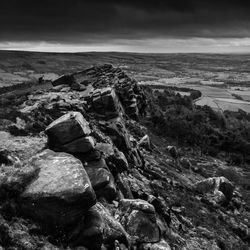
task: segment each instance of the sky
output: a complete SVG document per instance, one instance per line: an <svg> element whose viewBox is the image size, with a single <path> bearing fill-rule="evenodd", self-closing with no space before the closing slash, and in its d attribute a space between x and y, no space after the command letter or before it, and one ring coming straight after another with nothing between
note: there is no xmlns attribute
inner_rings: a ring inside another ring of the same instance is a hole
<svg viewBox="0 0 250 250"><path fill-rule="evenodd" d="M225 53L250 53L250 1L234 0L89 0L0 0L0 49L11 50L21 50L59 52L109 51L116 51L152 53L184 53L188 52Z"/></svg>

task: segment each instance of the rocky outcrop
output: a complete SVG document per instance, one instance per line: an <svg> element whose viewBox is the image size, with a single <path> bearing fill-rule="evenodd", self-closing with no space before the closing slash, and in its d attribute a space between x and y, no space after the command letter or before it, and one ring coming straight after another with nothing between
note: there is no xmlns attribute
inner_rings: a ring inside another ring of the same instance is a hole
<svg viewBox="0 0 250 250"><path fill-rule="evenodd" d="M22 133L23 136L14 136L6 132L0 132L0 216L0 246L7 249L113 249L118 250L143 249L147 250L178 249L237 249L248 244L249 238L245 216L248 212L239 189L226 179L222 177L203 179L213 175L217 165L211 163L211 159L198 157L194 159L185 151L173 146L166 148L166 140L147 127L147 119L143 119L143 125L135 120L145 115L146 100L143 92L139 85L121 70L110 65L102 65L61 77L53 83L54 87L48 91L38 91L27 96L26 101L19 106L16 121L9 131L13 133ZM203 162L209 162L203 172L196 170ZM215 225L220 228L220 234L213 233Z"/></svg>
<svg viewBox="0 0 250 250"><path fill-rule="evenodd" d="M26 216L45 224L48 229L58 227L64 228L70 226L78 221L89 208L95 204L95 195L87 174L79 160L68 154L64 153L56 153L50 150L46 150L31 159L29 164L39 171L38 175L26 188L20 197L20 207L22 211Z"/></svg>
<svg viewBox="0 0 250 250"><path fill-rule="evenodd" d="M46 128L45 132L48 136L48 144L51 149L57 151L62 151L70 153L85 153L90 151L95 147L95 142L93 138L89 136L90 132L89 124L79 112L70 112L59 118L53 122Z"/></svg>
<svg viewBox="0 0 250 250"><path fill-rule="evenodd" d="M95 113L96 113L102 118L108 120L116 117L123 113L123 110L114 89L110 87L106 87L106 88L99 89L95 89L91 97L90 98L90 103L91 107Z"/></svg>
<svg viewBox="0 0 250 250"><path fill-rule="evenodd" d="M107 65L93 67L86 70L75 73L69 75L65 75L59 78L52 83L55 86L61 85L65 85L69 86L73 90L81 90L86 89L86 85L92 85L94 88L93 94L89 97L90 103L94 111L101 115L107 118L114 117L119 114L121 105L119 104L121 103L127 115L128 115L133 119L138 119L139 115L145 114L146 103L146 99L144 94L137 82L132 79L125 74L120 68L116 68L111 65L105 64ZM120 98L118 102L117 96Z"/></svg>

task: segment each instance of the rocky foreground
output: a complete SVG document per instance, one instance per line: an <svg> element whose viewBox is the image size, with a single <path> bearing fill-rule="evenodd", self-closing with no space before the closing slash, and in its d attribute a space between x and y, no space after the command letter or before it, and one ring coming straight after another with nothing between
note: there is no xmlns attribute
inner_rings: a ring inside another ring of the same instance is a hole
<svg viewBox="0 0 250 250"><path fill-rule="evenodd" d="M249 230L249 208L244 201L240 188L222 174L228 169L225 163L212 158L203 158L183 153L179 155L176 148L165 143L165 147L156 146L153 140L163 142L163 138L153 137L153 132L141 124L146 120L148 104L145 93L141 87L121 70L110 65L103 65L69 75L65 75L53 82L53 87L47 91L37 91L22 99L6 118L1 120L0 145L0 249L146 249L160 250L180 249L184 250L203 249L249 249L250 237Z"/></svg>

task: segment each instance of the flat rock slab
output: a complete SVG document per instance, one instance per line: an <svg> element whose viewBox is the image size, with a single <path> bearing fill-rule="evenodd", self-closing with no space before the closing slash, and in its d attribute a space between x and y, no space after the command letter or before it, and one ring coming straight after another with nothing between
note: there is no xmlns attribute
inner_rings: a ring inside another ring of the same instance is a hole
<svg viewBox="0 0 250 250"><path fill-rule="evenodd" d="M29 164L40 170L38 177L29 184L21 195L21 209L26 215L47 225L67 226L75 222L82 217L85 212L96 203L96 197L87 174L80 161L74 157L66 153L56 153L50 150L46 150L31 159Z"/></svg>

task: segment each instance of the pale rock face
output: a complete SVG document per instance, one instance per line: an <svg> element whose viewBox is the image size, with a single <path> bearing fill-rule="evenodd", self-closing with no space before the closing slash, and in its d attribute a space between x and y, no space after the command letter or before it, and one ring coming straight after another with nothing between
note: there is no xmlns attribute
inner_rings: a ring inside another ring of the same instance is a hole
<svg viewBox="0 0 250 250"><path fill-rule="evenodd" d="M85 211L95 204L95 195L90 182L89 178L80 161L68 154L64 153L56 153L50 150L46 150L31 159L30 164L39 170L38 177L31 182L26 188L21 197L22 202L21 207L23 212L30 217L41 221L46 220L49 224L63 226L70 224L83 216Z"/></svg>

